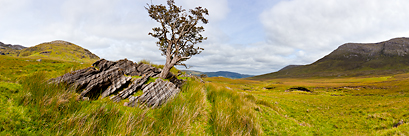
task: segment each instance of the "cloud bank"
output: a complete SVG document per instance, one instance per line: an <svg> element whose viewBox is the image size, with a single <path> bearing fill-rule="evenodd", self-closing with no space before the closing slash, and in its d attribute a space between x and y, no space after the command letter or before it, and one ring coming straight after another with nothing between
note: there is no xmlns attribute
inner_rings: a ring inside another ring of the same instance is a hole
<svg viewBox="0 0 409 136"><path fill-rule="evenodd" d="M275 5L271 8L262 13L260 17L266 31L267 39L270 43L278 45L285 45L297 51L301 52L297 58L301 60L301 62L306 63L314 61L326 54L335 49L340 45L347 42L378 42L391 39L391 38L409 36L409 25L406 24L409 20L409 1L401 0L392 0L388 1L380 0L345 0L341 1L335 0L292 0L290 1L283 1Z"/></svg>
<svg viewBox="0 0 409 136"><path fill-rule="evenodd" d="M210 14L208 18L210 22L205 27L204 35L209 39L198 46L206 49L186 62L187 65L192 66L191 70L198 70L207 72L214 71L231 71L246 74L262 74L276 71L289 64L308 64L313 62L329 53L340 45L347 42L380 42L391 38L409 36L409 7L409 1L403 0L342 0L263 0L257 1L235 0L176 0L176 4L188 9L200 6L207 8ZM79 45L90 50L99 56L111 60L116 60L126 58L135 61L146 59L159 64L164 63L165 59L155 44L156 40L148 35L152 28L160 24L150 19L144 7L146 3L159 4L166 4L166 0L86 0L63 0L59 1L51 0L1 0L0 5L0 41L4 43L19 44L26 46L33 46L45 42L56 40L65 40Z"/></svg>

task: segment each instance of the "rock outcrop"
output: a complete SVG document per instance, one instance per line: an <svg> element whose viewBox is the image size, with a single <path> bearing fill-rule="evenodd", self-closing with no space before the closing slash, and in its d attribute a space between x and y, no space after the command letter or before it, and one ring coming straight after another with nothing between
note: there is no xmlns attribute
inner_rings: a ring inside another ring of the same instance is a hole
<svg viewBox="0 0 409 136"><path fill-rule="evenodd" d="M22 50L20 49L28 48L20 45L19 45L3 44L5 43L0 42L0 49L4 49L9 48L15 50Z"/></svg>
<svg viewBox="0 0 409 136"><path fill-rule="evenodd" d="M90 99L96 99L101 96L103 98L111 95L110 99L116 102L118 102L124 99L129 98L131 102L125 105L131 106L135 106L143 103L150 107L157 107L163 104L170 98L179 92L179 87L183 84L183 80L178 79L171 72L168 76L170 81L164 81L161 79L156 79L154 83L146 84L149 78L157 78L162 70L150 65L141 63L138 64L126 59L114 62L103 59L100 59L93 64L92 67L71 72L57 78L51 79L52 82L57 83L65 83L69 85L73 85L78 91L81 91L79 99L85 100ZM139 90L143 90L143 94L140 96L131 96ZM131 76L142 76L139 78L133 79ZM116 92L120 92L115 95L113 95Z"/></svg>
<svg viewBox="0 0 409 136"><path fill-rule="evenodd" d="M0 55L7 55L13 52L18 52L18 51L26 48L26 47L19 45L3 44L5 43L0 42Z"/></svg>

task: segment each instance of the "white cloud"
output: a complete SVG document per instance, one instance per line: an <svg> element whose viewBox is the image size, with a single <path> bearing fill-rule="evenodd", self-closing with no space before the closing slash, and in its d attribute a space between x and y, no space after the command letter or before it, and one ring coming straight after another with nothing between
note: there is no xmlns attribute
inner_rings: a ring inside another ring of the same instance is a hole
<svg viewBox="0 0 409 136"><path fill-rule="evenodd" d="M0 41L13 44L21 44L25 46L33 46L45 42L56 40L65 40L79 45L90 50L103 58L114 60L126 58L136 61L143 59L149 60L155 63L163 63L165 60L155 43L156 39L148 35L153 27L159 26L159 24L150 18L145 9L146 4L152 2L149 0L140 1L126 0L117 1L113 0L90 0L86 1L78 0L70 0L56 1L50 0L28 1L4 0L0 2L0 31ZM223 20L229 11L227 0L211 0L205 1L181 0L176 3L186 9L190 9L199 6L209 9L210 14L209 19L212 23L218 21ZM223 41L223 33L214 25L205 25L206 29L205 36L209 37L209 41ZM153 4L166 4L166 0L152 0Z"/></svg>
<svg viewBox="0 0 409 136"><path fill-rule="evenodd" d="M293 51L291 48L276 46L264 43L257 43L249 45L237 45L225 43L224 44L216 43L210 43L199 46L205 48L204 52L201 54L193 57L185 63L188 65L193 66L192 69L197 70L208 72L213 71L231 71L238 72L246 74L255 74L268 73L276 70L281 68L286 65L291 64L287 60L286 56L290 55Z"/></svg>
<svg viewBox="0 0 409 136"><path fill-rule="evenodd" d="M303 62L310 63L327 54L338 46L346 42L377 42L396 37L409 36L409 25L406 24L409 22L409 1L401 0L345 0L341 1L337 0L292 0L290 1L282 1L264 12L260 17L265 28L268 40L277 44L291 47L297 50L301 50L303 53L298 54L298 58L311 57Z"/></svg>
<svg viewBox="0 0 409 136"><path fill-rule="evenodd" d="M345 42L377 42L395 37L407 36L409 31L409 10L405 6L409 5L409 1L399 0L346 0L342 1L332 0L283 0L276 3L277 0L252 1L214 0L177 0L176 4L186 9L190 9L199 6L209 9L209 24L204 25L206 31L202 34L209 39L198 46L206 49L202 53L185 62L195 70L208 71L230 71L248 74L259 74L272 72L290 64L307 64L319 59ZM36 1L28 0L0 0L0 42L33 46L40 43L55 40L65 40L79 45L90 50L99 56L111 60L126 58L136 61L146 59L159 64L164 63L165 59L155 44L156 39L148 35L152 27L160 25L150 18L144 7L149 3L166 5L166 0L77 0L40 0Z"/></svg>
<svg viewBox="0 0 409 136"><path fill-rule="evenodd" d="M192 9L198 6L200 6L204 8L207 8L209 12L209 20L214 21L218 21L222 20L226 17L230 10L228 6L228 1L226 0L181 0L183 1L183 5L187 5L186 6L182 8L191 9Z"/></svg>

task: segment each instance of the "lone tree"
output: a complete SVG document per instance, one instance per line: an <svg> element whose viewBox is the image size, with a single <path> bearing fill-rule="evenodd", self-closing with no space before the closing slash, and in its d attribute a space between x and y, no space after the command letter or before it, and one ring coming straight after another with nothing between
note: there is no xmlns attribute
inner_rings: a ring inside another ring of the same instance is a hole
<svg viewBox="0 0 409 136"><path fill-rule="evenodd" d="M203 26L197 26L201 21L204 25L208 23L208 20L203 16L208 14L208 10L199 6L194 9L190 9L188 13L187 11L181 7L176 6L174 0L168 0L167 3L168 7L161 5L149 5L144 9L148 10L149 16L154 20L160 23L162 25L159 27L154 27L152 32L148 34L159 40L156 43L159 48L162 52L162 56L166 56L166 62L164 67L162 71L159 76L164 79L167 77L171 68L176 65L182 65L186 67L187 66L181 62L185 61L191 58L191 56L201 53L204 49L199 47L194 47L195 44L200 43L208 38L202 36L200 33L204 31Z"/></svg>

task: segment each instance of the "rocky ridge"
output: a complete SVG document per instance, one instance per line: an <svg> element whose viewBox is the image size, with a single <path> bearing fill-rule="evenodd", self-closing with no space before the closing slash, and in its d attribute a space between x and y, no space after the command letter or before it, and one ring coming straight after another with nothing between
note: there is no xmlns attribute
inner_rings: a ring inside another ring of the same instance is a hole
<svg viewBox="0 0 409 136"><path fill-rule="evenodd" d="M5 44L1 42L0 43L0 48L4 49L5 48L10 48L16 50L20 50L26 48L28 48L21 45L17 45Z"/></svg>
<svg viewBox="0 0 409 136"><path fill-rule="evenodd" d="M3 44L5 43L0 42L0 55L4 55L9 54L10 51L21 50L26 48L28 48L21 45Z"/></svg>
<svg viewBox="0 0 409 136"><path fill-rule="evenodd" d="M52 79L51 82L58 83L63 83L74 86L77 91L81 91L79 98L79 100L97 99L100 95L102 98L110 96L110 99L117 102L128 98L130 102L125 104L127 106L135 106L143 104L152 107L157 107L162 105L170 98L179 93L180 88L184 81L176 78L171 72L168 76L169 81L165 81L159 78L153 82L146 84L149 78L157 78L162 70L147 64L139 63L135 63L126 59L120 60L115 62L101 59L94 63L91 67L67 73L62 76ZM139 90L143 90L143 94L140 96L131 96ZM132 76L141 76L133 80ZM118 91L120 93L113 94Z"/></svg>
<svg viewBox="0 0 409 136"><path fill-rule="evenodd" d="M323 58L327 59L346 58L364 57L369 58L375 58L385 56L390 56L388 57L395 56L405 56L409 54L409 38L401 37L403 38L395 38L387 41L376 43L347 43L340 46L330 54Z"/></svg>

